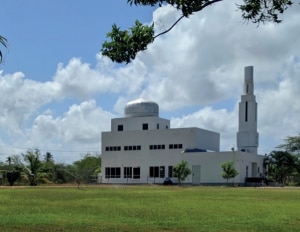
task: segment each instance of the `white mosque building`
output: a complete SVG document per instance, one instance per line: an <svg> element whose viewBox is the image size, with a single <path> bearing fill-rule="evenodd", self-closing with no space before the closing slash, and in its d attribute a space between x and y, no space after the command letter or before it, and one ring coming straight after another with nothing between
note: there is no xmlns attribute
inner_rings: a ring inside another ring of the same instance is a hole
<svg viewBox="0 0 300 232"><path fill-rule="evenodd" d="M131 184L160 184L164 182L165 178L170 178L174 184L178 182L173 173L173 167L183 160L187 161L193 173L186 178L185 183L198 185L215 184L213 185L225 184L226 180L222 176L223 171L220 164L233 160L235 168L239 173L232 181L238 184L244 184L247 177L260 177L264 174L263 165L263 156L257 154L258 143L257 120L257 105L254 94L253 73L253 66L245 67L244 84L244 91L239 104L239 125L237 135L237 150L224 151L220 151L220 134L216 132L195 127L181 128L170 128L170 120L159 118L159 106L155 102L139 99L130 102L126 104L123 118L115 118L111 120L111 131L107 132L102 132L102 172L99 179L100 183Z"/></svg>

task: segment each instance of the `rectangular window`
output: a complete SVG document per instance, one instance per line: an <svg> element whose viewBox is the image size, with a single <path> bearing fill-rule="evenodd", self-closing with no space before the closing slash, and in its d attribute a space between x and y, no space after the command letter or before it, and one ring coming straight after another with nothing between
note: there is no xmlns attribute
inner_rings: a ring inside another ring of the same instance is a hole
<svg viewBox="0 0 300 232"><path fill-rule="evenodd" d="M159 176L159 167L157 166L151 166L153 167L149 167L149 177L152 178L158 178Z"/></svg>
<svg viewBox="0 0 300 232"><path fill-rule="evenodd" d="M178 148L181 149L182 149L183 145L182 144L178 144Z"/></svg>
<svg viewBox="0 0 300 232"><path fill-rule="evenodd" d="M245 107L245 120L247 123L248 119L248 103L246 100Z"/></svg>
<svg viewBox="0 0 300 232"><path fill-rule="evenodd" d="M124 150L127 151L128 150L128 146L124 146Z"/></svg>
<svg viewBox="0 0 300 232"><path fill-rule="evenodd" d="M136 167L134 168L133 169L133 179L140 179L140 167Z"/></svg>
<svg viewBox="0 0 300 232"><path fill-rule="evenodd" d="M168 166L168 177L171 178L173 177L173 166Z"/></svg>
<svg viewBox="0 0 300 232"><path fill-rule="evenodd" d="M119 167L106 167L105 170L105 178L120 178L121 174L121 168Z"/></svg>
<svg viewBox="0 0 300 232"><path fill-rule="evenodd" d="M141 145L138 145L137 148L137 150L141 150Z"/></svg>
<svg viewBox="0 0 300 232"><path fill-rule="evenodd" d="M109 151L113 151L113 147L108 148L111 150Z"/></svg>
<svg viewBox="0 0 300 232"><path fill-rule="evenodd" d="M159 124L157 124L157 129L159 129Z"/></svg>
<svg viewBox="0 0 300 232"><path fill-rule="evenodd" d="M162 149L165 149L165 145L162 145Z"/></svg>
<svg viewBox="0 0 300 232"><path fill-rule="evenodd" d="M143 125L143 130L148 130L148 125L149 124L145 123Z"/></svg>
<svg viewBox="0 0 300 232"><path fill-rule="evenodd" d="M173 144L169 144L169 149L173 149Z"/></svg>
<svg viewBox="0 0 300 232"><path fill-rule="evenodd" d="M124 171L123 175L124 173L124 178L127 179L128 178L132 178L132 167L124 167Z"/></svg>
<svg viewBox="0 0 300 232"><path fill-rule="evenodd" d="M165 176L165 167L164 166L160 166L159 173L160 178L164 178Z"/></svg>
<svg viewBox="0 0 300 232"><path fill-rule="evenodd" d="M129 146L129 150L132 150L134 148L131 146Z"/></svg>
<svg viewBox="0 0 300 232"><path fill-rule="evenodd" d="M108 151L109 151L109 147L106 147L105 150Z"/></svg>
<svg viewBox="0 0 300 232"><path fill-rule="evenodd" d="M119 145L117 148L118 151L121 151L121 147Z"/></svg>
<svg viewBox="0 0 300 232"><path fill-rule="evenodd" d="M153 150L153 145L150 145L149 148L151 150Z"/></svg>
<svg viewBox="0 0 300 232"><path fill-rule="evenodd" d="M156 150L157 149L157 145L154 145L154 150Z"/></svg>
<svg viewBox="0 0 300 232"><path fill-rule="evenodd" d="M177 149L178 148L178 144L174 144L174 149Z"/></svg>
<svg viewBox="0 0 300 232"><path fill-rule="evenodd" d="M123 125L118 125L118 131L123 131Z"/></svg>

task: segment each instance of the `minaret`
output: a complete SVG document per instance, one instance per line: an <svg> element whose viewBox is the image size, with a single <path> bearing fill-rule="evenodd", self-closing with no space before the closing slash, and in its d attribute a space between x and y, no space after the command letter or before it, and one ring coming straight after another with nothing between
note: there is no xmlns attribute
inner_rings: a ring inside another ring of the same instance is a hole
<svg viewBox="0 0 300 232"><path fill-rule="evenodd" d="M241 95L241 100L239 104L239 126L237 134L237 147L239 151L242 151L257 154L259 135L257 131L257 106L256 99L254 94L253 73L253 66L246 66L244 72L244 92L242 96Z"/></svg>

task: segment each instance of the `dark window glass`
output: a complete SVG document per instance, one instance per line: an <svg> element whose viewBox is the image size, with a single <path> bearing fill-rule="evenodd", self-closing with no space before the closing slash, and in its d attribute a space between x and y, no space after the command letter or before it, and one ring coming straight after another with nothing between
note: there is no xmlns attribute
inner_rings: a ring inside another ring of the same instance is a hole
<svg viewBox="0 0 300 232"><path fill-rule="evenodd" d="M121 147L119 145L118 147L118 151L121 151Z"/></svg>
<svg viewBox="0 0 300 232"><path fill-rule="evenodd" d="M171 178L173 177L173 166L168 166L168 177Z"/></svg>
<svg viewBox="0 0 300 232"><path fill-rule="evenodd" d="M113 151L113 147L110 147L110 151Z"/></svg>
<svg viewBox="0 0 300 232"><path fill-rule="evenodd" d="M162 149L165 149L165 145L162 145Z"/></svg>
<svg viewBox="0 0 300 232"><path fill-rule="evenodd" d="M120 178L121 176L121 168L116 168L116 173L115 171L116 175L115 173L116 178Z"/></svg>
<svg viewBox="0 0 300 232"><path fill-rule="evenodd" d="M158 149L161 149L161 145L158 145Z"/></svg>
<svg viewBox="0 0 300 232"><path fill-rule="evenodd" d="M165 176L165 167L164 166L160 166L159 175L160 178L164 178Z"/></svg>
<svg viewBox="0 0 300 232"><path fill-rule="evenodd" d="M137 147L137 150L141 150L141 146L139 144Z"/></svg>
<svg viewBox="0 0 300 232"><path fill-rule="evenodd" d="M140 167L136 167L134 168L133 169L133 179L140 179Z"/></svg>
<svg viewBox="0 0 300 232"><path fill-rule="evenodd" d="M153 145L150 145L149 148L151 150L153 150Z"/></svg>
<svg viewBox="0 0 300 232"><path fill-rule="evenodd" d="M108 151L109 151L109 147L106 147L105 150Z"/></svg>
<svg viewBox="0 0 300 232"><path fill-rule="evenodd" d="M145 123L143 125L143 130L148 130L148 125L149 124Z"/></svg>
<svg viewBox="0 0 300 232"><path fill-rule="evenodd" d="M132 150L132 146L129 146L129 150Z"/></svg>
<svg viewBox="0 0 300 232"><path fill-rule="evenodd" d="M124 150L127 151L128 150L128 146L124 146Z"/></svg>
<svg viewBox="0 0 300 232"><path fill-rule="evenodd" d="M173 149L173 144L169 144L169 149Z"/></svg>
<svg viewBox="0 0 300 232"><path fill-rule="evenodd" d="M154 150L156 150L157 149L157 145L154 145Z"/></svg>
<svg viewBox="0 0 300 232"><path fill-rule="evenodd" d="M123 125L118 125L118 131L123 131Z"/></svg>
<svg viewBox="0 0 300 232"><path fill-rule="evenodd" d="M137 147L135 146L133 146L133 150L137 150Z"/></svg>
<svg viewBox="0 0 300 232"><path fill-rule="evenodd" d="M178 147L180 149L182 149L183 146L181 145L183 144L179 144Z"/></svg>

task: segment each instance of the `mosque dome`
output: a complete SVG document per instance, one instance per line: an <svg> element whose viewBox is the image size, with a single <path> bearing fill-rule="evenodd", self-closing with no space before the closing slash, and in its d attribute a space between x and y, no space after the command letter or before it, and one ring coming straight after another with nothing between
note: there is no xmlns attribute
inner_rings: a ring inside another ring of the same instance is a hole
<svg viewBox="0 0 300 232"><path fill-rule="evenodd" d="M124 112L125 117L142 117L157 116L158 118L159 112L159 107L157 103L143 99L142 100L141 98L136 100L128 102L125 107Z"/></svg>

